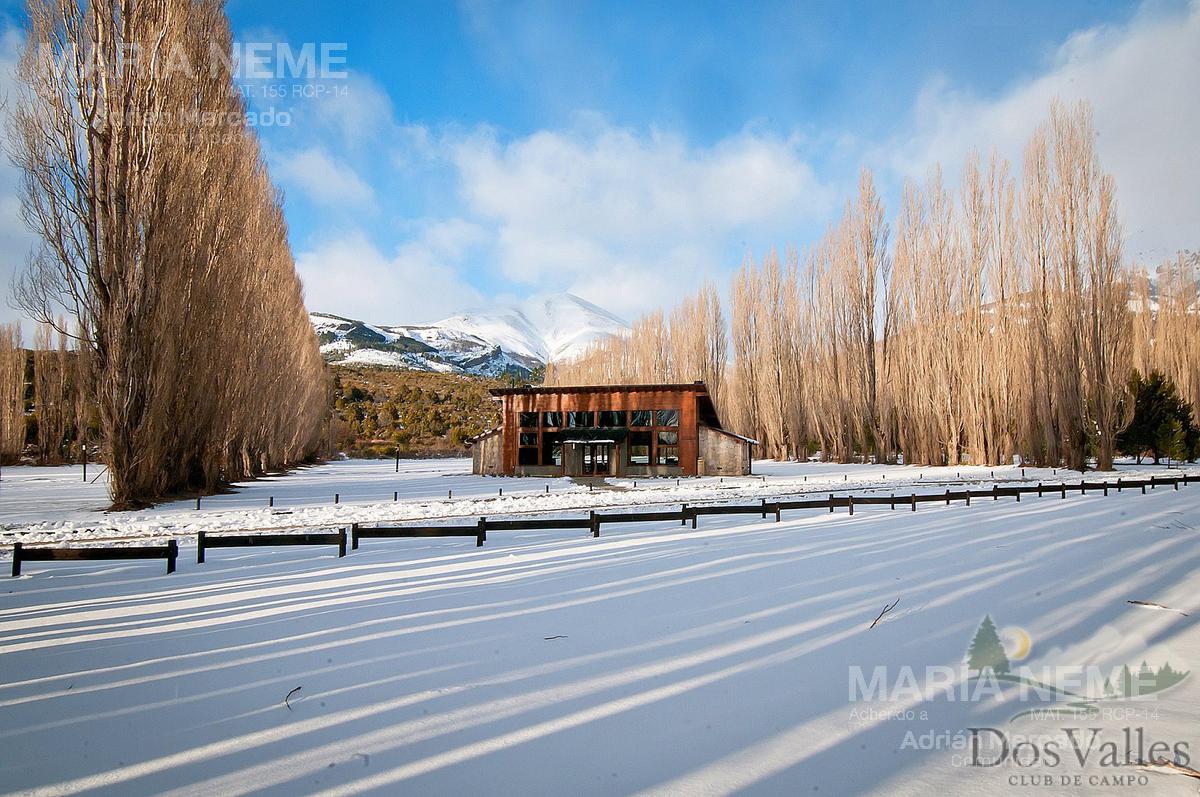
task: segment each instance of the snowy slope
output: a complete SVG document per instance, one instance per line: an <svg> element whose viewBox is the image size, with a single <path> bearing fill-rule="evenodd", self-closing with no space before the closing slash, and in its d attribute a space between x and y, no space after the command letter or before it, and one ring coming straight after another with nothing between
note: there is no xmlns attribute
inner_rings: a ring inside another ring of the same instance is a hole
<svg viewBox="0 0 1200 797"><path fill-rule="evenodd" d="M314 313L309 315L322 343L322 351L330 361L342 363L368 363L427 370L449 371L493 376L507 373L525 375L553 360L567 360L580 356L591 343L609 336L625 334L629 327L622 319L570 293L533 297L518 305L504 305L468 310L428 325L376 326L328 314Z"/></svg>

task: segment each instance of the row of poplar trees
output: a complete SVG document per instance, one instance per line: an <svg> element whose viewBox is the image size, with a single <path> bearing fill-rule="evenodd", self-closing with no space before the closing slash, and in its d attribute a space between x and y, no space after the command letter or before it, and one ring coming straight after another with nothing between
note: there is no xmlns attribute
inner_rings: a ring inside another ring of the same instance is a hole
<svg viewBox="0 0 1200 797"><path fill-rule="evenodd" d="M1129 381L1133 368L1162 371L1200 410L1200 318L1197 314L1196 277L1186 268L1162 268L1155 295L1144 275L1122 266L1122 239L1112 178L1098 164L1090 107L1055 104L1027 144L1019 175L1001 159L969 156L957 187L947 187L937 167L922 184L907 184L893 233L869 170L862 173L858 193L819 242L803 254L793 251L746 262L731 282L728 325L711 286L684 302L666 321L660 313L640 320L629 337L602 342L584 359L548 369L550 383L708 380L727 425L760 441L760 453L776 459L820 454L841 461L868 458L917 464L1008 463L1017 454L1026 462L1082 469L1092 456L1100 469L1111 469L1117 435L1133 417ZM697 352L720 354L711 361L697 362Z"/></svg>
<svg viewBox="0 0 1200 797"><path fill-rule="evenodd" d="M96 408L103 460L109 469L113 505L129 508L178 491L212 489L222 482L301 462L316 453L328 405L328 383L288 244L281 199L270 178L228 60L233 38L220 0L28 0L27 48L19 65L20 93L14 100L10 136L13 158L24 177L23 216L43 241L17 288L18 301L31 317L73 337L86 374L83 389Z"/></svg>

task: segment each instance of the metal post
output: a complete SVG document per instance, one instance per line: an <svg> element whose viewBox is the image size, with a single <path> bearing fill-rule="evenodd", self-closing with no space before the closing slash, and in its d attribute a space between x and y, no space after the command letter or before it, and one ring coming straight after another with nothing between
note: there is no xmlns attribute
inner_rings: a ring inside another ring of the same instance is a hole
<svg viewBox="0 0 1200 797"><path fill-rule="evenodd" d="M171 574L175 572L176 568L176 562L178 555L178 542L174 539L170 539L167 544L167 557L166 570L167 574Z"/></svg>
<svg viewBox="0 0 1200 797"><path fill-rule="evenodd" d="M916 513L917 507L917 502L915 492L911 496L911 511Z"/></svg>
<svg viewBox="0 0 1200 797"><path fill-rule="evenodd" d="M483 547L484 543L486 540L486 517L480 517L477 524L477 547Z"/></svg>
<svg viewBox="0 0 1200 797"><path fill-rule="evenodd" d="M12 577L18 577L21 573L21 565L22 543L18 542L13 543Z"/></svg>
<svg viewBox="0 0 1200 797"><path fill-rule="evenodd" d="M199 530L197 537L197 563L201 564L205 562L205 552L206 534L204 530Z"/></svg>
<svg viewBox="0 0 1200 797"><path fill-rule="evenodd" d="M848 495L847 499L848 505L849 515L852 516L854 515L853 495Z"/></svg>
<svg viewBox="0 0 1200 797"><path fill-rule="evenodd" d="M341 527L338 532L339 536L338 547L338 557L341 558L345 557L347 553L347 531L345 527Z"/></svg>

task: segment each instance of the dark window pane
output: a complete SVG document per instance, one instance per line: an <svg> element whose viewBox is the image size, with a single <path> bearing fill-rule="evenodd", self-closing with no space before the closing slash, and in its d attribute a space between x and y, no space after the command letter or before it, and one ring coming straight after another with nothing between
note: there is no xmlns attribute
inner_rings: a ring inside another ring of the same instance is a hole
<svg viewBox="0 0 1200 797"><path fill-rule="evenodd" d="M538 434L535 432L521 432L519 442L520 446L531 446L536 447L538 444Z"/></svg>
<svg viewBox="0 0 1200 797"><path fill-rule="evenodd" d="M544 435L541 459L541 465L548 465L561 466L562 462L562 445L558 440L555 435Z"/></svg>
<svg viewBox="0 0 1200 797"><path fill-rule="evenodd" d="M622 411L601 411L599 414L598 426L606 428L623 427L626 425L626 412Z"/></svg>
<svg viewBox="0 0 1200 797"><path fill-rule="evenodd" d="M658 448L658 457L657 462L661 465L677 466L679 463L678 446L664 446L660 445Z"/></svg>
<svg viewBox="0 0 1200 797"><path fill-rule="evenodd" d="M674 427L679 425L679 410L658 410L656 413L656 426Z"/></svg>
<svg viewBox="0 0 1200 797"><path fill-rule="evenodd" d="M574 411L568 413L568 426L575 428L594 427L594 412L588 412Z"/></svg>
<svg viewBox="0 0 1200 797"><path fill-rule="evenodd" d="M652 433L648 432L631 432L629 436L629 463L636 465L646 465L650 464L650 449Z"/></svg>
<svg viewBox="0 0 1200 797"><path fill-rule="evenodd" d="M538 465L538 459L539 449L535 448L519 448L518 465Z"/></svg>
<svg viewBox="0 0 1200 797"><path fill-rule="evenodd" d="M653 412L646 410L640 410L631 412L631 418L630 425L636 427L647 427L653 425Z"/></svg>
<svg viewBox="0 0 1200 797"><path fill-rule="evenodd" d="M538 428L538 413L534 412L523 412L519 414L519 425L523 428Z"/></svg>
<svg viewBox="0 0 1200 797"><path fill-rule="evenodd" d="M545 412L543 415L543 426L550 428L557 428L562 426L562 412Z"/></svg>
<svg viewBox="0 0 1200 797"><path fill-rule="evenodd" d="M678 441L678 432L658 432L658 443L661 445L677 445Z"/></svg>

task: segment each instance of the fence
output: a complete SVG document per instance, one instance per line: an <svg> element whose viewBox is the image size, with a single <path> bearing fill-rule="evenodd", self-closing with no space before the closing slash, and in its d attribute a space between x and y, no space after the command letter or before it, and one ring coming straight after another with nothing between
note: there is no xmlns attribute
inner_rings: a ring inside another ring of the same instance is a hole
<svg viewBox="0 0 1200 797"><path fill-rule="evenodd" d="M76 548L46 547L26 548L19 542L13 544L12 577L20 576L23 562L34 561L72 561L166 559L166 574L175 573L178 554L177 540L171 539L165 545L157 546L123 547L94 547Z"/></svg>
<svg viewBox="0 0 1200 797"><path fill-rule="evenodd" d="M344 528L332 533L310 533L292 534L210 535L203 531L198 532L197 547L197 563L204 563L207 548L218 548L273 546L291 546L338 545L338 558L345 557L347 550L347 534Z"/></svg>
<svg viewBox="0 0 1200 797"><path fill-rule="evenodd" d="M1014 498L1019 503L1022 495L1058 495L1064 500L1070 492L1101 492L1107 497L1111 490L1139 489L1145 495L1147 487L1171 486L1175 491L1182 485L1200 482L1200 474L1174 477L1091 482L1024 485L975 490L948 490L938 493L838 495L831 493L825 499L761 500L759 504L690 506L684 503L678 511L589 512L587 517L490 520L482 516L469 525L362 526L356 523L332 533L210 535L203 531L198 533L197 563L204 563L207 548L294 545L338 545L338 558L346 556L348 542L357 551L361 539L473 537L478 548L486 543L488 530L499 531L586 529L598 539L603 525L677 521L696 530L701 516L755 514L781 522L783 511L844 508L853 516L856 506L888 506L892 510L906 507L915 512L919 503L946 503L961 501L968 507L973 499ZM174 539L165 546L134 548L24 548L21 543L14 543L13 576L19 575L21 561L167 558L167 573L174 572L177 547Z"/></svg>

